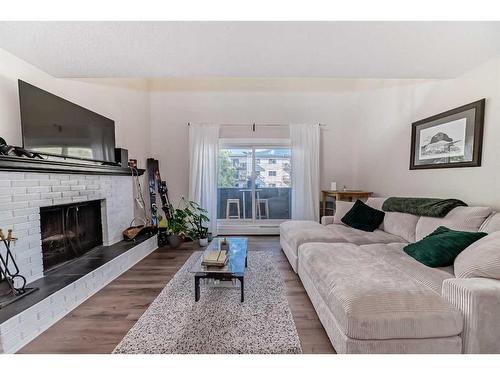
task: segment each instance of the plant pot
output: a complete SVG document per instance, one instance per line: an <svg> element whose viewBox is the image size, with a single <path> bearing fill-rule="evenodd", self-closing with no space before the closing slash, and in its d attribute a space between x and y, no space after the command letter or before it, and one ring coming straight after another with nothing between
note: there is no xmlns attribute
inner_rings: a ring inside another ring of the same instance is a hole
<svg viewBox="0 0 500 375"><path fill-rule="evenodd" d="M172 234L167 237L168 241L169 244L171 248L177 248L181 245L182 241L181 237L177 235L173 234Z"/></svg>
<svg viewBox="0 0 500 375"><path fill-rule="evenodd" d="M207 246L208 244L208 238L200 238L199 241L199 245L203 247Z"/></svg>

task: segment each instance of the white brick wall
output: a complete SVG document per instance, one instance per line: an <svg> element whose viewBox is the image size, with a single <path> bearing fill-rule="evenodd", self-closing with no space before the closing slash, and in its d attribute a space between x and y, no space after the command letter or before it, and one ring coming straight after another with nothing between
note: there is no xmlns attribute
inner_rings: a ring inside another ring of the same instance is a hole
<svg viewBox="0 0 500 375"><path fill-rule="evenodd" d="M80 304L157 248L157 237L154 236L86 275L8 320L0 324L0 353L13 353L21 348L66 315Z"/></svg>
<svg viewBox="0 0 500 375"><path fill-rule="evenodd" d="M12 247L14 255L23 276L30 282L43 276L43 269L40 228L40 207L92 200L101 200L103 232L103 245L110 245L120 241L122 237L122 230L129 226L134 214L133 201L133 182L131 176L100 176L96 175L5 172L0 171L0 226L6 234L8 229L13 229L14 235L20 239ZM1 245L0 251L5 251Z"/></svg>

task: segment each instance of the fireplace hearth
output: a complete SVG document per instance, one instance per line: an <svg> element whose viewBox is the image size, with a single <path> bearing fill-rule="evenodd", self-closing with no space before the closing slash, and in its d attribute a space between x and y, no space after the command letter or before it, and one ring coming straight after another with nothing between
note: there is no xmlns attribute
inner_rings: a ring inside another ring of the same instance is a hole
<svg viewBox="0 0 500 375"><path fill-rule="evenodd" d="M103 243L102 236L101 200L94 200L81 203L44 207L40 208L41 235L43 260L43 267L44 271L52 269L68 261L79 257Z"/></svg>

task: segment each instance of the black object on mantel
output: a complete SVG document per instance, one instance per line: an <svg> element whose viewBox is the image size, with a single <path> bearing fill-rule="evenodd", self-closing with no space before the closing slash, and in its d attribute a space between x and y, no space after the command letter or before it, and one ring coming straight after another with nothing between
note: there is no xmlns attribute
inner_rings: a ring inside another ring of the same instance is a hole
<svg viewBox="0 0 500 375"><path fill-rule="evenodd" d="M127 167L114 166L108 165L84 164L75 163L60 161L31 159L22 157L10 156L0 156L0 171L30 172L53 173L76 174L107 175L131 175L131 169ZM137 169L137 173L141 176L144 172L144 169Z"/></svg>
<svg viewBox="0 0 500 375"><path fill-rule="evenodd" d="M29 151L21 147L17 146L8 145L4 139L0 137L0 155L9 156L15 156L33 158L43 159L43 158L39 153L35 152Z"/></svg>
<svg viewBox="0 0 500 375"><path fill-rule="evenodd" d="M123 148L115 148L115 162L122 166L122 167L126 167L128 163L128 150Z"/></svg>

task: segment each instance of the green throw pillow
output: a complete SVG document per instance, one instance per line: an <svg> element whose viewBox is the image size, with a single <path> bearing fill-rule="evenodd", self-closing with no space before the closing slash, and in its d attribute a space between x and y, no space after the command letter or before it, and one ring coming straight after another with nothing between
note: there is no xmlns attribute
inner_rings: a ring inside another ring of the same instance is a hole
<svg viewBox="0 0 500 375"><path fill-rule="evenodd" d="M363 230L363 231L372 232L380 226L384 219L385 213L369 206L364 203L360 200L357 200L354 204L352 208L342 217L341 221L345 224L356 229Z"/></svg>
<svg viewBox="0 0 500 375"><path fill-rule="evenodd" d="M477 232L468 232L452 230L443 226L441 226L433 232L419 241L408 245L404 248L404 252L423 264L430 267L444 267L453 265L454 261L458 254L464 250L473 243L478 240L487 235L487 233Z"/></svg>

